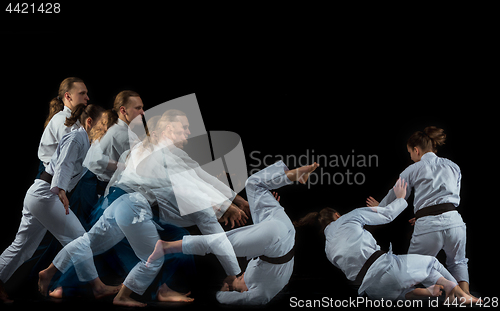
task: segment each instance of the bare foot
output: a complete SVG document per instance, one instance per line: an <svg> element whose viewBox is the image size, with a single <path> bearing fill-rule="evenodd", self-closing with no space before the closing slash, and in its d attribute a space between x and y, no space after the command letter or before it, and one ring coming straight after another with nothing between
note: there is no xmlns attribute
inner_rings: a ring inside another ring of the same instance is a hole
<svg viewBox="0 0 500 311"><path fill-rule="evenodd" d="M148 258L147 264L151 263L156 260L162 257L166 254L177 253L182 252L182 240L181 240L170 242L159 240L158 240L155 246L155 248L153 252Z"/></svg>
<svg viewBox="0 0 500 311"><path fill-rule="evenodd" d="M51 280L57 270L53 265L52 263L48 268L39 272L39 274L38 289L41 294L46 297L50 283Z"/></svg>
<svg viewBox="0 0 500 311"><path fill-rule="evenodd" d="M164 256L165 254L163 247L164 241L160 240L158 240L156 244L153 252L148 258L147 264L148 263L150 263Z"/></svg>
<svg viewBox="0 0 500 311"><path fill-rule="evenodd" d="M117 297L114 298L113 303L115 305L130 307L144 307L147 305L144 303L142 303L135 300L129 297L121 297L119 298L117 294Z"/></svg>
<svg viewBox="0 0 500 311"><path fill-rule="evenodd" d="M188 294L183 294L175 291L171 289L164 283L165 284L162 284L158 291L157 298L159 301L174 302L191 302L195 299L188 297L191 293L191 292L186 293Z"/></svg>
<svg viewBox="0 0 500 311"><path fill-rule="evenodd" d="M286 172L287 177L292 181L298 181L302 184L306 183L310 175L310 174L320 165L315 162L313 164L305 166L292 170Z"/></svg>
<svg viewBox="0 0 500 311"><path fill-rule="evenodd" d="M53 291L49 293L49 296L53 298L62 299L63 297L63 288L61 287L59 287L57 288Z"/></svg>
<svg viewBox="0 0 500 311"><path fill-rule="evenodd" d="M468 295L469 295L475 299L478 299L470 293L469 287L469 283L465 281L461 281L459 282L458 283L458 284L463 291Z"/></svg>
<svg viewBox="0 0 500 311"><path fill-rule="evenodd" d="M114 295L119 292L120 288L121 290L122 285L115 286L111 286L105 285L104 286L96 287L92 288L95 299L100 299L109 296Z"/></svg>
<svg viewBox="0 0 500 311"><path fill-rule="evenodd" d="M460 303L464 301L467 303L476 303L481 300L477 298L464 292L459 285L458 285L453 288L449 294L447 294L447 299L451 299L448 301L452 301L455 300L456 297Z"/></svg>
<svg viewBox="0 0 500 311"><path fill-rule="evenodd" d="M123 285L113 301L113 304L122 306L133 307L144 307L147 305L144 303L142 303L130 298L131 293L132 295L132 290L128 288L125 285L121 284Z"/></svg>

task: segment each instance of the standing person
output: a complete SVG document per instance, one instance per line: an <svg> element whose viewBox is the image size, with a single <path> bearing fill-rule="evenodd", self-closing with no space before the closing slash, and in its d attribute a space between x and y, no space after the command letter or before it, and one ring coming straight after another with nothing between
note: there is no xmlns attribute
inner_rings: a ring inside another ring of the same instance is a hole
<svg viewBox="0 0 500 311"><path fill-rule="evenodd" d="M436 256L442 248L446 255L446 264L447 268L465 292L470 295L469 287L468 260L465 256L466 236L466 226L456 208L460 202L461 172L459 166L450 160L436 156L437 147L444 144L446 137L444 130L431 125L422 131L418 131L411 135L407 142L407 149L412 159L415 163L406 168L399 176L408 182L408 190L405 199L409 198L412 188L415 192L414 205L415 218L411 219L410 223L415 226L408 253ZM378 206L386 206L396 199L394 193L391 189ZM369 206L377 203L371 196L367 201Z"/></svg>
<svg viewBox="0 0 500 311"><path fill-rule="evenodd" d="M60 141L64 135L80 127L79 121L69 126L65 126L66 118L70 118L72 110L79 104L87 105L89 99L87 88L83 80L77 77L68 77L61 82L58 92L58 96L52 99L49 105L49 113L44 124L44 131L40 140L38 151L38 156L40 160L38 171L35 179L39 179L41 174L44 172L54 153ZM39 273L38 265L45 266L48 257L52 258L57 250L58 244L53 237L47 234L50 239L43 240L37 250L44 249L43 253L30 259L38 261L32 270L32 274Z"/></svg>
<svg viewBox="0 0 500 311"><path fill-rule="evenodd" d="M154 250L147 262L153 262L165 254L180 252L187 254L204 255L210 252L220 256L226 249L233 248L237 256L251 259L245 272L237 278L226 282L217 294L217 300L223 304L246 305L265 305L280 292L288 282L293 271L294 260L295 228L280 204L277 197L272 195L270 190L279 188L297 181L304 184L310 175L319 165L316 163L295 169L290 171L283 162L280 161L248 177L246 184L246 189L249 201L249 206L254 225L238 228L227 232L201 236L184 236L182 240L172 242L158 241ZM224 239L226 234L230 244Z"/></svg>
<svg viewBox="0 0 500 311"><path fill-rule="evenodd" d="M66 193L74 187L85 171L81 165L90 146L88 133L98 122L103 111L101 107L93 105L86 106L81 104L73 108L70 118L66 119L65 126L72 127L78 120L82 126L75 130L63 136L54 153L46 169L28 190L24 201L23 214L18 232L13 243L0 255L0 300L9 301L8 297L3 288L3 283L7 281L22 263L32 256L47 230L57 238L61 244L65 245L86 232L74 214L70 209ZM97 278L92 281L93 290L96 297L117 293L117 288L106 286Z"/></svg>
<svg viewBox="0 0 500 311"><path fill-rule="evenodd" d="M391 191L396 199L385 207L380 206L360 208L355 209L344 215L331 208L325 208L319 212L310 213L297 222L297 226L316 223L322 228L326 238L325 247L326 256L332 264L343 271L349 281L359 287L358 291L359 295L367 294L371 299L388 299L393 300L418 298L422 296L439 296L443 289L450 300L457 298L476 303L479 300L464 292L450 273L433 256L415 255L394 255L391 250L387 252L382 251L371 233L364 228L365 225L379 225L388 223L394 220L407 206L405 199L407 184L400 177ZM416 283L423 283L427 288L414 288Z"/></svg>
<svg viewBox="0 0 500 311"><path fill-rule="evenodd" d="M89 169L80 182L76 187L70 199L70 205L79 218L86 230L90 230L93 224L90 218L95 206L98 202L99 197L104 195L105 190L116 168L121 155L126 151L130 149L130 141L138 138L129 129L130 122L136 117L144 114L143 107L143 103L138 93L128 90L120 92L115 98L113 108L109 113L107 125L109 128L101 139L92 144L88 152L84 161L84 166Z"/></svg>
<svg viewBox="0 0 500 311"><path fill-rule="evenodd" d="M86 156L83 164L88 170L81 179L72 194L70 201L71 208L78 218L86 231L90 230L94 224L103 212L101 205L104 200L104 193L107 186L116 169L121 155L130 148L130 142L139 141L133 132L129 130L129 125L134 118L144 114L142 101L138 93L130 90L124 90L116 95L112 109L102 114L107 128L101 138L93 142ZM58 282L58 285L67 285L74 284L76 279L75 270L73 269L65 273ZM63 298L63 287L59 286L48 295L54 298ZM121 242L121 251L135 257L127 242ZM119 260L109 254L107 260ZM52 259L58 252L54 251L50 258Z"/></svg>
<svg viewBox="0 0 500 311"><path fill-rule="evenodd" d="M52 156L56 149L59 142L65 134L69 133L72 129L76 129L80 126L78 122L69 127L65 126L66 118L70 118L72 110L78 105L83 104L86 106L89 99L87 88L82 79L75 77L68 77L61 82L58 92L58 96L52 99L49 105L49 114L44 125L44 131L41 138L38 151L38 156L41 162L37 179L50 161Z"/></svg>
<svg viewBox="0 0 500 311"><path fill-rule="evenodd" d="M97 176L97 179L106 183L110 180L116 168L116 164L123 153L131 148L129 134L132 138L133 133L129 131L129 125L133 119L140 115L144 115L144 105L139 94L133 91L125 90L116 95L111 113L115 115L113 124L109 125L109 129L99 142L100 143L91 147L92 152L88 153L85 163L89 170Z"/></svg>

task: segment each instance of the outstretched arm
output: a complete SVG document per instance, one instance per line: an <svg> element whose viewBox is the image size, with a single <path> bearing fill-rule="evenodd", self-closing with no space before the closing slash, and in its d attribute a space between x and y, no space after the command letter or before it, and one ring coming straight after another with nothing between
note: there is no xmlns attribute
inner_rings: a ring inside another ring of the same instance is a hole
<svg viewBox="0 0 500 311"><path fill-rule="evenodd" d="M400 178L396 183L392 190L391 190L396 198L393 202L384 207L380 206L361 208L357 212L358 218L357 218L361 225L379 225L388 223L392 221L406 208L407 204L404 198L406 194L406 190L407 186L406 182Z"/></svg>

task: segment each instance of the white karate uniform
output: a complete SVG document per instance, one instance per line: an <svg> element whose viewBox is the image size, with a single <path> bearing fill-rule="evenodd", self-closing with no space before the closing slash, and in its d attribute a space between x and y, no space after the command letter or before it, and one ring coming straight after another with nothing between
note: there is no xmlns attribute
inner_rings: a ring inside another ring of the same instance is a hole
<svg viewBox="0 0 500 311"><path fill-rule="evenodd" d="M327 257L332 264L343 271L349 281L354 281L367 259L376 251L381 249L371 233L364 229L364 225L379 225L389 223L399 215L407 205L406 201L400 197L385 207L368 207L356 209L342 216L328 225L324 231L326 239L325 252ZM433 257L420 255L394 255L391 250L380 256L369 268L358 291L359 296L365 292L372 299L403 299L407 293L414 289L413 284L422 283L427 287L436 284L437 280L443 276L450 281L457 283L446 269Z"/></svg>
<svg viewBox="0 0 500 311"><path fill-rule="evenodd" d="M271 258L277 258L285 255L293 248L295 241L295 228L282 207L269 190L275 189L293 183L284 175L288 169L283 162L279 161L249 177L246 183L246 189L253 221L253 225L242 227L226 232L230 244L226 243L222 238L223 233L204 236L183 236L183 253L187 254L204 255L208 253L220 254L225 249L233 247L237 256L244 256L249 259L253 258L248 265L243 278L249 290L241 293L236 291L219 291L216 296L218 301L223 304L260 305L266 304L281 291L288 282L293 271L294 259L282 264L274 264L261 260L258 256L264 255Z"/></svg>
<svg viewBox="0 0 500 311"><path fill-rule="evenodd" d="M469 281L468 269L467 264L468 260L465 256L466 234L466 226L460 214L455 210L438 215L421 217L416 221L408 253L436 256L441 249L445 250L447 268L458 281ZM422 156L421 160L407 167L399 176L409 183L406 198L410 196L412 188L415 192L414 205L414 213L428 206L451 202L456 208L460 202L461 172L459 166L447 159L438 157L431 151ZM380 203L379 206L385 206L396 198L392 189Z"/></svg>
<svg viewBox="0 0 500 311"><path fill-rule="evenodd" d="M86 232L78 219L70 209L69 215L65 215L65 209L58 196L59 189L63 189L69 192L77 183L85 171L82 167L82 163L89 147L88 135L82 127L63 136L46 168L46 172L53 176L51 184L38 178L28 190L24 201L23 214L19 228L14 241L0 256L0 280L5 283L17 269L21 265L32 256L48 229L64 246Z"/></svg>
<svg viewBox="0 0 500 311"><path fill-rule="evenodd" d="M97 142L93 143L89 150L84 162L84 166L86 167L96 175L99 180L109 182L115 171L112 167L116 167L116 164L119 160L121 155L126 151L130 149L130 142L129 135L135 135L134 133L129 131L128 125L120 119L118 119L117 123L109 128L104 136Z"/></svg>
<svg viewBox="0 0 500 311"><path fill-rule="evenodd" d="M71 109L65 106L64 106L63 110L54 115L44 130L39 145L38 156L46 168L50 161L56 149L59 142L64 135L80 127L79 120L73 126L69 127L64 125L67 117L68 119L71 115Z"/></svg>
<svg viewBox="0 0 500 311"><path fill-rule="evenodd" d="M128 239L137 257L141 260L128 275L124 283L131 290L142 295L163 265L163 257L153 263L146 264L159 238L157 229L162 229L154 223L150 206L158 202L161 211L167 204L175 206L176 202L181 201L187 204L209 206L199 212L191 213L186 221L191 221L199 226L201 231L224 232L215 218L215 213L211 206L210 196L198 188L204 185L196 176L192 176L182 166L180 160L165 150L161 150L153 156L150 150L145 149L140 143L131 150L127 158L125 169L116 171L110 184L128 192L116 200L108 207L104 203L104 213L90 231L66 246L56 257L53 262L57 269L64 273L73 263L80 281L85 282L97 277L95 267L82 267L80 264L109 249L125 237ZM234 251L226 248L219 259L228 275L237 275L240 271ZM168 212L177 217L181 218L178 208L175 214L175 208ZM206 190L211 188L205 185ZM179 191L174 191L174 187Z"/></svg>

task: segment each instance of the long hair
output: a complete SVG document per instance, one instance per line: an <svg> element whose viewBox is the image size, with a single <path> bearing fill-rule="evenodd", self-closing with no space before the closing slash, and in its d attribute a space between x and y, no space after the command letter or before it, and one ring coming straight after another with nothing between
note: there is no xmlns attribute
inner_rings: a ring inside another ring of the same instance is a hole
<svg viewBox="0 0 500 311"><path fill-rule="evenodd" d="M332 208L327 207L318 212L313 212L309 213L297 221L292 222L297 229L304 226L319 226L322 233L326 227L334 220L333 215L338 212Z"/></svg>
<svg viewBox="0 0 500 311"><path fill-rule="evenodd" d="M79 78L75 77L68 77L61 82L58 92L58 96L52 99L49 104L49 113L44 124L44 129L46 127L54 115L63 110L64 106L63 100L65 93L70 91L73 87L76 82L83 82L83 80Z"/></svg>
<svg viewBox="0 0 500 311"><path fill-rule="evenodd" d="M89 134L89 139L90 137L91 142L98 141L105 135L108 129L112 126L117 123L117 119L118 119L117 115L110 110L112 109L110 109L103 112L100 121L102 125L103 126L93 126Z"/></svg>
<svg viewBox="0 0 500 311"><path fill-rule="evenodd" d="M411 135L408 140L407 144L410 148L419 147L424 151L428 151L437 152L437 147L443 145L446 139L446 135L443 129L438 128L434 126L429 126L422 131L418 131Z"/></svg>
<svg viewBox="0 0 500 311"><path fill-rule="evenodd" d="M64 125L68 127L73 126L78 120L82 126L86 119L90 117L93 121L97 121L101 116L105 109L100 106L92 104L85 106L85 104L78 104L73 110L70 117L66 118Z"/></svg>

